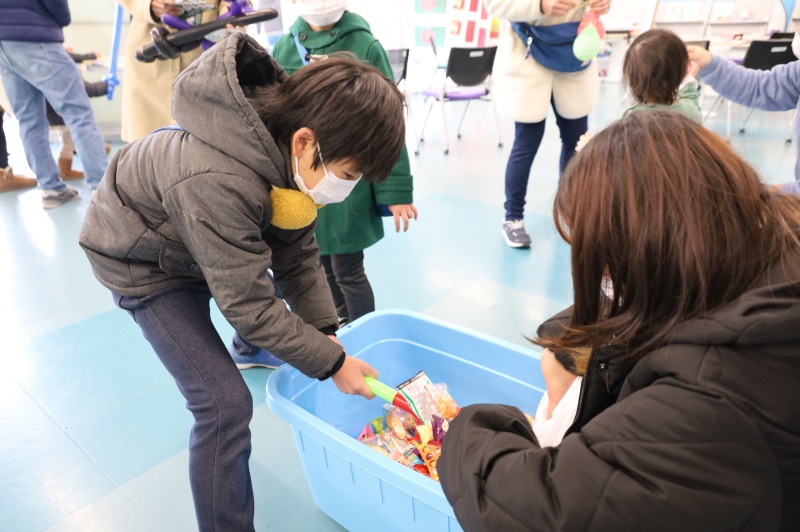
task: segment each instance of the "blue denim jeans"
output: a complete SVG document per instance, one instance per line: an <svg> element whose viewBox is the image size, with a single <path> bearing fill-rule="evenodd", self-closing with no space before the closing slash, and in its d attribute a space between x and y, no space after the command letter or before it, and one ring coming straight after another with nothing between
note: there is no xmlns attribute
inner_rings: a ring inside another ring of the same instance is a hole
<svg viewBox="0 0 800 532"><path fill-rule="evenodd" d="M189 449L190 480L199 531L253 531L254 502L249 465L251 438L249 424L253 414L253 403L250 391L211 321L209 305L211 294L205 283L197 283L139 298L114 294L115 303L131 315L176 383L194 417Z"/></svg>
<svg viewBox="0 0 800 532"><path fill-rule="evenodd" d="M328 282L336 308L338 317L351 322L366 314L375 310L374 293L364 270L364 255L363 251L347 254L321 255L321 262L325 270Z"/></svg>
<svg viewBox="0 0 800 532"><path fill-rule="evenodd" d="M505 220L516 220L523 219L525 201L532 164L541 143L545 129L545 120L535 123L527 123L515 122L515 137L507 165L505 177ZM575 119L566 119L561 117L553 104L556 121L559 128L562 145L559 169L561 174L572 156L580 136L588 130L588 116Z"/></svg>
<svg viewBox="0 0 800 532"><path fill-rule="evenodd" d="M43 43L16 41L0 41L0 72L7 95L20 125L20 133L28 164L35 173L39 188L49 190L63 190L66 186L59 176L59 169L54 160L49 143L49 126L46 117L45 99L49 101L57 113L63 117L75 140L76 149L82 160L86 182L90 189L97 188L106 170L107 161L102 134L97 126L79 70L64 48L62 43Z"/></svg>

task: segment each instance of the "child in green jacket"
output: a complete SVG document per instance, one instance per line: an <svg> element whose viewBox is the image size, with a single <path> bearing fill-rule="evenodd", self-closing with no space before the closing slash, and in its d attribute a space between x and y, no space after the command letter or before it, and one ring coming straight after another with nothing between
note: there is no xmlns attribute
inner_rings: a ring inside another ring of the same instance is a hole
<svg viewBox="0 0 800 532"><path fill-rule="evenodd" d="M409 219L417 217L417 211L413 204L413 186L406 147L385 182L375 185L363 179L345 201L327 206L319 212L316 236L324 266L340 319L351 322L375 309L373 292L364 270L363 250L379 241L385 235L381 215L392 213L398 233L402 222L404 230L408 229ZM290 75L318 56L345 51L355 54L359 59L377 68L392 80L394 75L388 57L379 41L372 35L369 25L361 16L345 10L347 1L296 0L299 16L290 28L290 32L279 39L274 47L273 56Z"/></svg>

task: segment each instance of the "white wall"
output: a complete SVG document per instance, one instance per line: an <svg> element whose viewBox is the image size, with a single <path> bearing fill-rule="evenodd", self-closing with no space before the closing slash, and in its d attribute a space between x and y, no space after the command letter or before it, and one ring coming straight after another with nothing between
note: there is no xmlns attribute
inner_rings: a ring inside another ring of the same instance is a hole
<svg viewBox="0 0 800 532"><path fill-rule="evenodd" d="M65 45L70 47L77 53L99 52L101 56L100 61L107 64L110 58L116 4L115 0L69 0L69 5L72 17L72 24L65 29ZM119 88L112 101L102 97L90 99L92 104L98 124L107 136L118 136L121 111L121 92ZM89 81L98 81L107 73L103 70L93 71L83 72L84 78ZM122 43L126 35L128 17L124 16Z"/></svg>

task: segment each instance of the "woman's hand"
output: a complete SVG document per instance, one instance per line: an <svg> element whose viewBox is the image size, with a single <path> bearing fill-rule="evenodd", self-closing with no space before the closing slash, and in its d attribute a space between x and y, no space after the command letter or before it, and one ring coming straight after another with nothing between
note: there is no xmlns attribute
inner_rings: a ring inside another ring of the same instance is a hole
<svg viewBox="0 0 800 532"><path fill-rule="evenodd" d="M687 50L689 57L690 62L695 62L698 67L698 70L703 68L707 66L712 60L713 56L709 51L702 47L691 45L693 46L687 46Z"/></svg>
<svg viewBox="0 0 800 532"><path fill-rule="evenodd" d="M609 0L590 0L589 5L589 9L601 15L607 14L610 9L611 1Z"/></svg>
<svg viewBox="0 0 800 532"><path fill-rule="evenodd" d="M340 391L346 394L359 395L371 400L374 396L363 378L369 376L374 378L378 378L378 372L369 364L359 359L345 355L345 361L341 368L333 375L332 380Z"/></svg>
<svg viewBox="0 0 800 532"><path fill-rule="evenodd" d="M543 349L540 359L541 367L547 390L549 406L547 414L547 419L551 418L553 412L557 405L564 396L576 378L576 376L565 368L556 358L553 352L548 349Z"/></svg>
<svg viewBox="0 0 800 532"><path fill-rule="evenodd" d="M396 232L400 233L401 218L403 222L403 231L407 232L409 225L409 221L412 217L415 221L418 217L418 212L416 208L413 204L399 204L395 205L389 205L388 208L394 218Z"/></svg>
<svg viewBox="0 0 800 532"><path fill-rule="evenodd" d="M164 13L178 16L182 13L182 9L175 7L172 3L168 3L163 0L151 0L150 5L150 9L153 20L160 22L161 17Z"/></svg>
<svg viewBox="0 0 800 532"><path fill-rule="evenodd" d="M574 9L578 4L577 0L542 0L541 6L544 14L554 16L562 16L572 9Z"/></svg>

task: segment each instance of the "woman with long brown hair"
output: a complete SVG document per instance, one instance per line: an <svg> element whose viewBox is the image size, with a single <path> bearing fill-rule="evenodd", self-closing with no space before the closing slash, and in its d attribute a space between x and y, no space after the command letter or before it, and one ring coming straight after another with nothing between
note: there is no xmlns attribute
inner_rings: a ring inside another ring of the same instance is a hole
<svg viewBox="0 0 800 532"><path fill-rule="evenodd" d="M442 486L465 530L800 530L800 312L800 198L770 192L752 168L718 136L677 113L666 111L632 112L594 137L568 166L556 196L554 212L557 229L572 247L573 307L541 328L536 342L584 377L576 419L559 447L541 448L526 418L514 407L478 404L464 408L446 436L439 468ZM611 298L603 294L604 278L614 286Z"/></svg>

